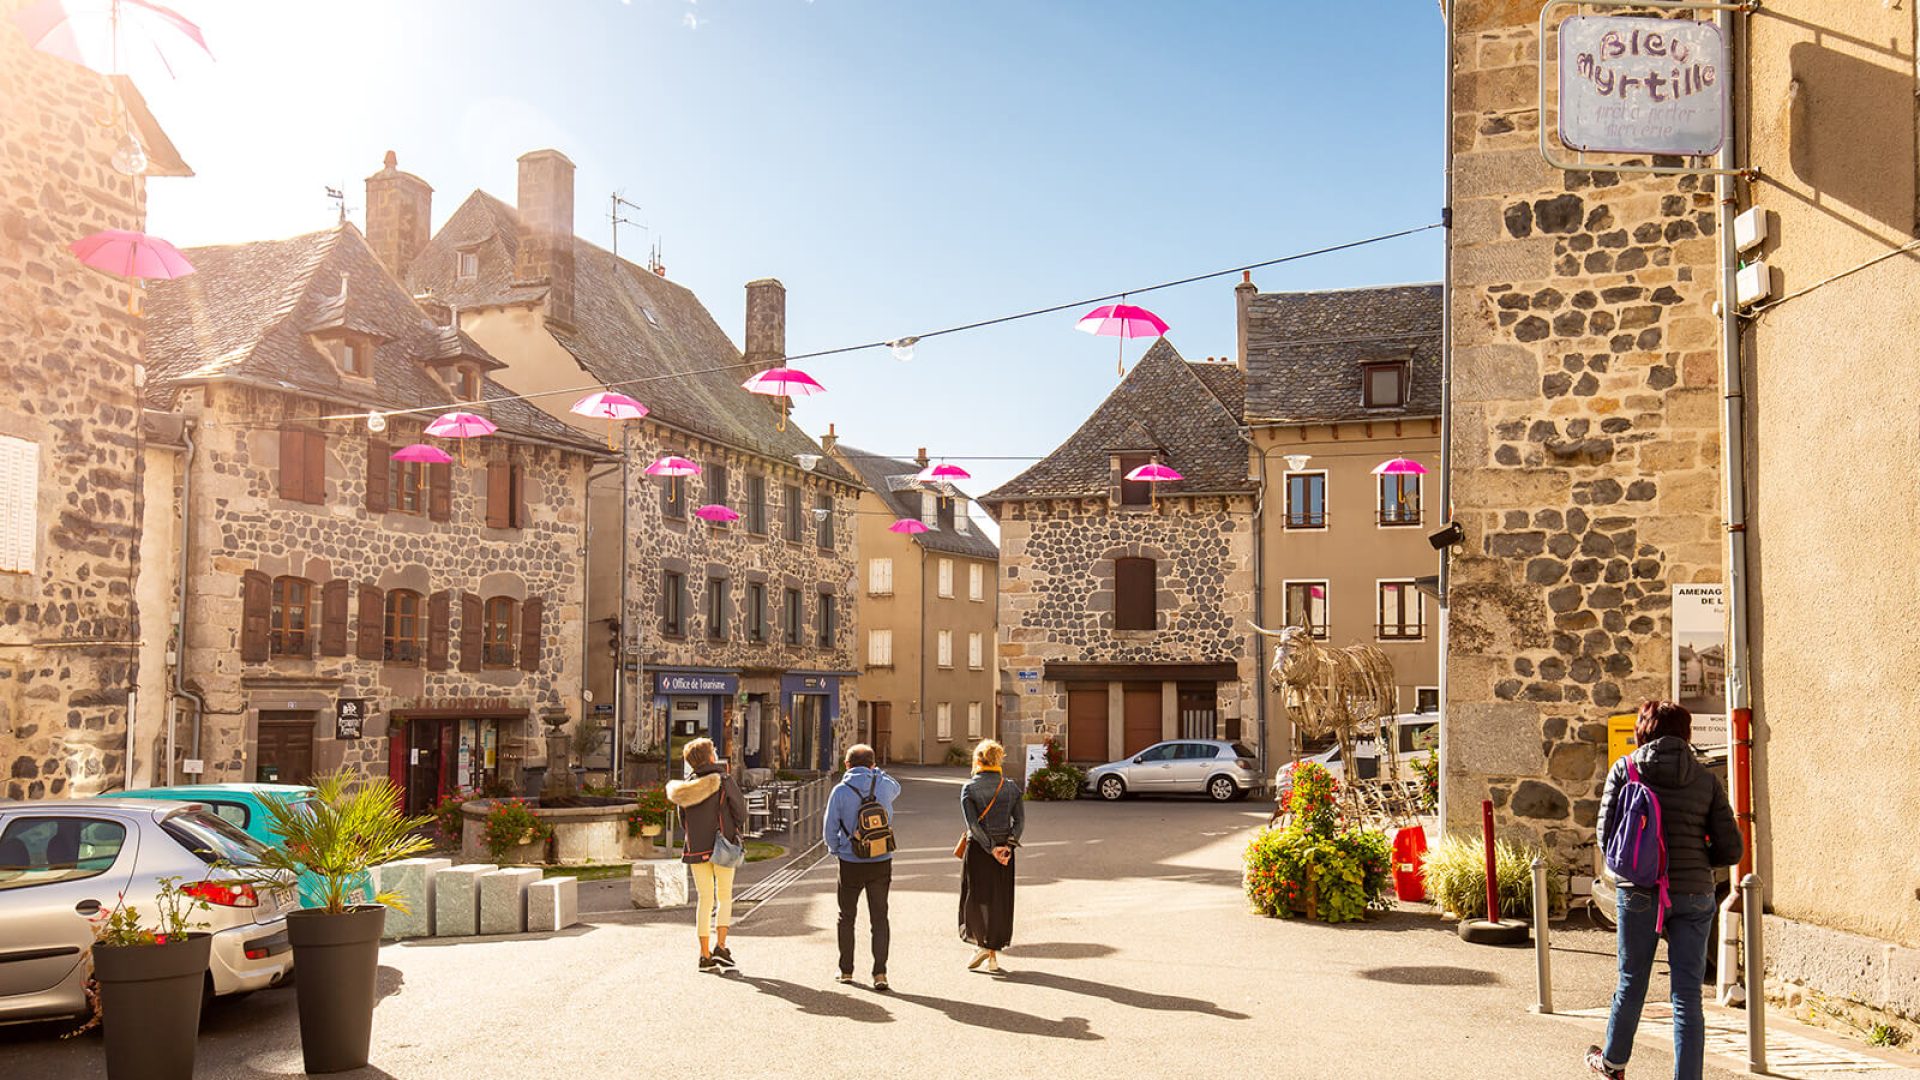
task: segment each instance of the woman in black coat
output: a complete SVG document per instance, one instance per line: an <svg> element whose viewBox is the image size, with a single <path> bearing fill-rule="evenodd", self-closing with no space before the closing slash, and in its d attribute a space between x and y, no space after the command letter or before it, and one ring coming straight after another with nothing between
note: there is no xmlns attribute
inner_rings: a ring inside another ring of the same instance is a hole
<svg viewBox="0 0 1920 1080"><path fill-rule="evenodd" d="M989 739L977 744L973 754L974 774L961 793L962 816L968 830L962 872L959 912L960 937L978 949L967 967L973 971L985 963L987 972L999 974L998 951L1010 945L1013 924L1015 868L1014 853L1024 827L1023 794L1018 784L1006 780L1002 771L1005 749L999 742Z"/></svg>

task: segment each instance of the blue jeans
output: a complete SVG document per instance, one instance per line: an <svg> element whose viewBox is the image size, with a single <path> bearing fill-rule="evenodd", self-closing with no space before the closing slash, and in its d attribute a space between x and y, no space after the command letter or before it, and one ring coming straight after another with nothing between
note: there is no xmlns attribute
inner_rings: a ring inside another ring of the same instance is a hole
<svg viewBox="0 0 1920 1080"><path fill-rule="evenodd" d="M1713 894L1674 894L1670 894L1671 907L1665 918L1674 1023L1674 1080L1700 1080L1704 1065L1704 1018L1702 1008L1702 987L1710 933L1716 905ZM1617 893L1618 932L1617 941L1619 980L1612 1001L1603 1052L1608 1064L1623 1068L1628 1063L1651 978L1660 931L1656 930L1658 891L1624 886Z"/></svg>

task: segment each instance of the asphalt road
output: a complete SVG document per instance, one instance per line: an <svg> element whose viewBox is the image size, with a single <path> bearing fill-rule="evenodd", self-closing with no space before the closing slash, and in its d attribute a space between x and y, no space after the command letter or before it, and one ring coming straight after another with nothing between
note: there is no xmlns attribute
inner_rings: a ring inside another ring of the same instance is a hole
<svg viewBox="0 0 1920 1080"><path fill-rule="evenodd" d="M1027 842L1020 853L1016 939L1000 978L963 970L970 951L956 935L959 772L912 770L895 821L902 843L893 881L893 994L868 988L862 918L861 986L835 986L833 867L825 864L735 927L739 972L724 976L697 973L690 911L612 913L558 935L400 943L384 949L373 1064L353 1078L702 1077L1194 1076L1299 1077L1582 1077L1581 1051L1599 1038L1599 1020L1532 1016L1532 952L1470 947L1424 910L1393 913L1361 926L1333 927L1249 916L1239 890L1237 854L1267 807L1186 800L1029 804ZM203 1025L199 1077L243 1080L300 1075L293 993L283 989L218 1007ZM59 1080L103 1075L98 1039L56 1040L44 1029L0 1029L0 1078ZM1604 1007L1612 985L1612 937L1589 931L1557 934L1554 969L1560 1009ZM1633 1061L1635 1077L1665 1076L1670 1057L1649 1037ZM1737 1075L1710 1066L1712 1080Z"/></svg>

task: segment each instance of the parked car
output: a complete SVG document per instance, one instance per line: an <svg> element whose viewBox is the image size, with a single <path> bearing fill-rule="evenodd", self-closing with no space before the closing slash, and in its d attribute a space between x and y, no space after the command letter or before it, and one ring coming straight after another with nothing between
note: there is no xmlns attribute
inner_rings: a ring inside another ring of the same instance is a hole
<svg viewBox="0 0 1920 1080"><path fill-rule="evenodd" d="M278 848L279 840L271 828L271 818L265 806L266 799L303 808L313 800L314 789L308 786L252 783L219 783L136 789L115 793L110 797L194 802L205 805L215 814L262 844ZM321 906L324 902L324 887L319 877L309 872L299 876L299 899L302 907ZM368 903L375 894L370 876L362 874L349 887L347 899L350 904Z"/></svg>
<svg viewBox="0 0 1920 1080"><path fill-rule="evenodd" d="M1097 766L1088 772L1083 789L1111 802L1132 794L1205 794L1217 802L1244 798L1263 786L1256 753L1242 743L1219 740L1182 739L1156 743L1132 757Z"/></svg>
<svg viewBox="0 0 1920 1080"><path fill-rule="evenodd" d="M1415 779L1412 763L1431 757L1437 751L1438 719L1435 713L1400 714L1392 718L1399 773L1403 780ZM1382 769L1379 746L1372 737L1355 740L1354 755L1358 778L1364 781L1378 779ZM1303 757L1300 761L1312 761L1323 766L1338 780L1345 780L1345 765L1337 745ZM1291 789L1293 774L1298 762L1289 761L1279 769L1275 778L1275 792L1283 797Z"/></svg>
<svg viewBox="0 0 1920 1080"><path fill-rule="evenodd" d="M290 977L294 966L284 916L296 903L293 889L255 884L263 845L205 808L185 803L110 798L0 803L0 1023L86 1014L85 990L95 923L122 902L138 910L144 925L154 925L160 877L172 877L210 907L193 913L197 928L213 935L205 995L231 995L279 985Z"/></svg>

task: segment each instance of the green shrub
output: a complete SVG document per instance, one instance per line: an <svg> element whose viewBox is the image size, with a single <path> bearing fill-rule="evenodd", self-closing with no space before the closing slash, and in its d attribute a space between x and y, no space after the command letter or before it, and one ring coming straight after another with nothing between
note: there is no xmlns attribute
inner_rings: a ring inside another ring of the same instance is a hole
<svg viewBox="0 0 1920 1080"><path fill-rule="evenodd" d="M461 807L474 796L467 792L457 792L443 797L431 811L435 831L444 843L458 846L462 838L462 820Z"/></svg>
<svg viewBox="0 0 1920 1080"><path fill-rule="evenodd" d="M1484 843L1478 838L1450 833L1426 853L1423 874L1428 897L1444 910L1465 918L1486 917L1486 881ZM1548 864L1549 909L1559 909L1564 902L1565 882L1559 862L1538 846L1495 842L1497 886L1502 916L1532 917L1532 859L1544 855Z"/></svg>
<svg viewBox="0 0 1920 1080"><path fill-rule="evenodd" d="M971 762L971 751L965 747L955 745L948 748L943 760L944 764L950 766L968 766Z"/></svg>
<svg viewBox="0 0 1920 1080"><path fill-rule="evenodd" d="M1075 766L1062 764L1038 769L1028 779L1024 796L1029 800L1040 801L1071 801L1076 799L1085 781L1085 772Z"/></svg>
<svg viewBox="0 0 1920 1080"><path fill-rule="evenodd" d="M1384 833L1344 827L1335 800L1339 783L1320 765L1307 761L1295 770L1294 783L1283 805L1291 818L1285 827L1260 829L1249 843L1244 859L1243 885L1250 900L1263 915L1285 918L1298 914L1331 923L1361 920L1369 908L1384 909L1391 907L1391 847Z"/></svg>
<svg viewBox="0 0 1920 1080"><path fill-rule="evenodd" d="M518 800L501 800L494 805L485 818L483 837L491 856L497 863L512 849L524 842L543 843L552 833L551 828L534 815L524 803Z"/></svg>

